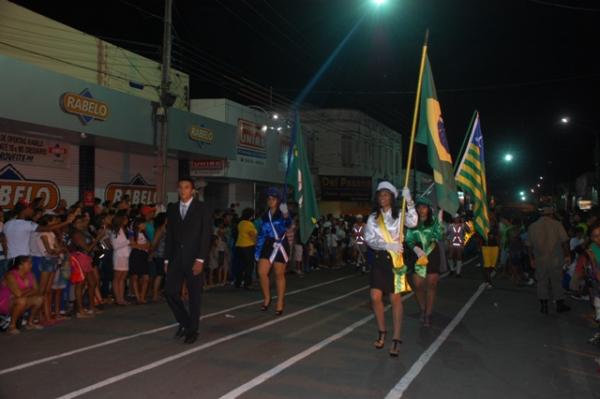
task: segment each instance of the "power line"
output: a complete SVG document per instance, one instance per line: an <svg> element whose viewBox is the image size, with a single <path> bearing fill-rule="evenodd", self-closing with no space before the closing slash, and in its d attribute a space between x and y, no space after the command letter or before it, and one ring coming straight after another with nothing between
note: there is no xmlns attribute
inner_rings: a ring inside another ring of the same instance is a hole
<svg viewBox="0 0 600 399"><path fill-rule="evenodd" d="M160 48L160 45L151 43L126 39L109 36L99 35L91 35L73 28L62 28L58 26L45 25L36 23L35 26L47 29L73 34L77 34L94 39L98 38L108 42L113 41L136 45L143 47L148 47L156 49ZM31 21L28 21L11 16L3 16L3 20L7 19L24 24L31 25ZM23 30L23 29L4 24L5 27L34 34L43 35L40 33ZM76 39L69 39L56 36L48 36L44 34L44 36L58 38L62 40L69 40L74 42L87 43Z"/></svg>
<svg viewBox="0 0 600 399"><path fill-rule="evenodd" d="M549 83L554 83L575 80L580 80L600 78L600 74L589 74L583 75L534 81L503 84L492 84L488 85L462 88L457 88L437 89L437 92L460 92L479 91L499 89L524 87L526 86L543 85ZM319 94L355 95L413 95L417 92L414 90L408 90L404 91L396 90L372 91L364 90L316 90L312 93ZM283 89L279 88L278 90L282 92L296 92L296 89Z"/></svg>
<svg viewBox="0 0 600 399"><path fill-rule="evenodd" d="M133 81L128 78L105 71L101 71L96 68L94 68L64 60L53 56L41 53L35 51L11 44L6 42L0 41L0 45L3 45L38 56L46 58L69 65L73 66L98 73L101 73L114 78L129 82ZM158 88L158 86L148 84L149 87Z"/></svg>
<svg viewBox="0 0 600 399"><path fill-rule="evenodd" d="M574 6L564 4L553 2L541 0L527 0L530 1L530 2L546 6L572 10L577 11L596 12L600 12L600 8L590 8L586 7Z"/></svg>
<svg viewBox="0 0 600 399"><path fill-rule="evenodd" d="M160 15L156 14L155 14L125 0L118 0L122 3L130 7L135 9L141 13L160 20L162 22L164 19L164 17Z"/></svg>

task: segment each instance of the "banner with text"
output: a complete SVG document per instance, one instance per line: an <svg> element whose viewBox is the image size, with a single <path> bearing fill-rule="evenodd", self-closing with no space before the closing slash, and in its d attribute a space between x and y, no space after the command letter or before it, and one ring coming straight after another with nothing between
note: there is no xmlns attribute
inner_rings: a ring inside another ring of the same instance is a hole
<svg viewBox="0 0 600 399"><path fill-rule="evenodd" d="M366 202L371 201L372 195L372 177L341 176L332 176L320 175L319 178L321 190L321 199L328 201L349 201Z"/></svg>
<svg viewBox="0 0 600 399"><path fill-rule="evenodd" d="M238 119L238 141L237 148L238 160L243 163L247 163L257 165L265 165L265 160L267 156L266 147L266 131L262 130L262 126L250 121L242 119Z"/></svg>
<svg viewBox="0 0 600 399"><path fill-rule="evenodd" d="M67 161L69 156L67 145L59 142L36 137L4 132L0 132L0 161L11 163L18 163L46 167L56 167L65 168L69 166Z"/></svg>

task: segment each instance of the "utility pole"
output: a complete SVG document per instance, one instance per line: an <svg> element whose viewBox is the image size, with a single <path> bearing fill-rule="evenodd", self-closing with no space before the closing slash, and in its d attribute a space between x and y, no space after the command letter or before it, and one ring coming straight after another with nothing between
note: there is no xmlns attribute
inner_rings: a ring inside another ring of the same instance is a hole
<svg viewBox="0 0 600 399"><path fill-rule="evenodd" d="M167 184L168 162L168 108L173 105L173 96L169 93L170 85L171 46L172 34L171 36L172 25L172 0L165 0L164 24L162 58L162 74L160 96L160 106L157 114L160 125L160 139L158 151L160 170L160 178L158 182L157 202L166 205L167 203Z"/></svg>

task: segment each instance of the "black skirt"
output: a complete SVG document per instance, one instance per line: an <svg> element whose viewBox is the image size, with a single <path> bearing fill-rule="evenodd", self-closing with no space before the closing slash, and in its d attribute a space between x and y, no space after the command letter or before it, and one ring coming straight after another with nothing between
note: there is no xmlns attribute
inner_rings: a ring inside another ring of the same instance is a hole
<svg viewBox="0 0 600 399"><path fill-rule="evenodd" d="M260 259L270 259L273 251L273 245L276 241L272 238L267 238L265 241L260 254ZM290 256L290 249L289 242L285 236L282 242L283 249L284 248L289 260ZM287 263L281 252L281 250L279 250L273 262L282 263Z"/></svg>
<svg viewBox="0 0 600 399"><path fill-rule="evenodd" d="M129 271L131 275L135 275L139 276L148 275L150 271L150 267L148 260L148 252L142 250L136 249L132 249L130 254L129 261Z"/></svg>
<svg viewBox="0 0 600 399"><path fill-rule="evenodd" d="M386 251L374 251L373 261L370 273L370 288L380 290L385 294L394 293L394 280L393 265L391 255Z"/></svg>

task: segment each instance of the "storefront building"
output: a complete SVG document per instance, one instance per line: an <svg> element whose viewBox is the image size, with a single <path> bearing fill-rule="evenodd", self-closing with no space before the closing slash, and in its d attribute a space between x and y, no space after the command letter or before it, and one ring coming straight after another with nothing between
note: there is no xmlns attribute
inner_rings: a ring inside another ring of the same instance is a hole
<svg viewBox="0 0 600 399"><path fill-rule="evenodd" d="M235 131L235 137L230 144L233 155L232 159L215 161L199 156L190 162L190 175L205 179L207 184L204 199L216 209L222 209L234 203L239 210L247 207L251 207L260 211L264 210L266 199L264 193L269 186L276 186L282 188L286 171L287 155L290 147L291 125L285 121L283 114L275 124L268 112L258 107L245 106L227 99L192 99L190 103L192 112L224 123Z"/></svg>
<svg viewBox="0 0 600 399"><path fill-rule="evenodd" d="M70 204L82 198L85 192L93 191L95 196L104 200L116 200L127 194L134 203L156 203L156 184L159 172L156 153L157 133L154 111L157 107L154 102L84 81L2 55L0 55L0 123L0 208L10 209L21 199L31 200L36 197L44 197L46 206L52 209L61 198ZM198 157L227 160L235 158L235 150L231 145L236 136L235 127L179 109L170 109L169 114L169 161L168 174L169 200L176 200L176 183L180 169L179 163Z"/></svg>

